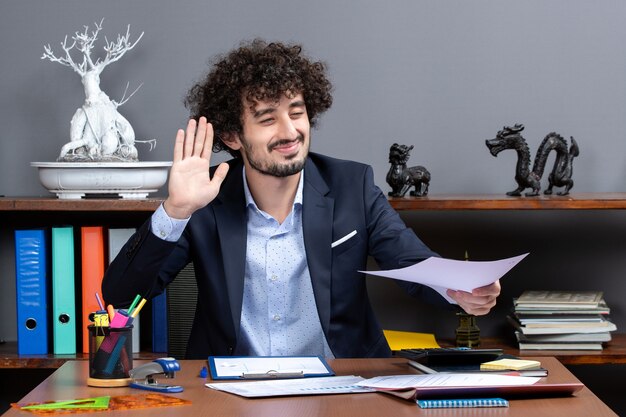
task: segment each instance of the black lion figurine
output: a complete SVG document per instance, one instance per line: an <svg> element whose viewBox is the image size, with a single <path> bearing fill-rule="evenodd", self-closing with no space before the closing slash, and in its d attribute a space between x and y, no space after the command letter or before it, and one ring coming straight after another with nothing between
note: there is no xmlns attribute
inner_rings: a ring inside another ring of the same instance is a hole
<svg viewBox="0 0 626 417"><path fill-rule="evenodd" d="M386 182L391 186L392 191L387 194L392 197L403 197L409 189L413 186L415 187L414 191L409 192L411 196L426 196L428 192L431 176L430 172L423 166L418 166L407 168L406 164L410 156L410 152L415 146L408 146L395 143L391 147L389 153L389 162L391 165L386 177Z"/></svg>

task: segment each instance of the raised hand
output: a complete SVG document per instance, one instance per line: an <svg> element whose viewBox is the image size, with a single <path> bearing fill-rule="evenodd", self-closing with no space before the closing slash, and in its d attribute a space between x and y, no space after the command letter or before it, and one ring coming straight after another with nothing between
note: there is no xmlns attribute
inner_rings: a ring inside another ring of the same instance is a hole
<svg viewBox="0 0 626 417"><path fill-rule="evenodd" d="M189 218L192 213L208 204L217 196L220 187L228 171L228 164L221 163L214 173L213 178L210 178L209 171L213 140L213 130L212 126L205 117L200 117L198 124L193 118L188 123L186 131L179 129L176 135L173 157L173 163L170 170L168 188L168 196L164 203L165 210L170 217L181 219Z"/></svg>

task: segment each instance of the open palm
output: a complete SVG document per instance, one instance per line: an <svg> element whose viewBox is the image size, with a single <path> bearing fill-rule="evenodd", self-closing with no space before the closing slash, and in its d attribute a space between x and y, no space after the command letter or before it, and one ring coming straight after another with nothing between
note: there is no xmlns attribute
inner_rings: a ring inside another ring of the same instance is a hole
<svg viewBox="0 0 626 417"><path fill-rule="evenodd" d="M168 197L164 204L165 210L171 217L181 219L187 218L198 209L210 203L217 195L228 170L228 164L222 163L216 170L212 178L209 174L210 162L213 140L213 129L205 117L201 117L197 123L192 119L188 123L186 132L181 129L177 132L174 149L173 162L170 172L168 187Z"/></svg>

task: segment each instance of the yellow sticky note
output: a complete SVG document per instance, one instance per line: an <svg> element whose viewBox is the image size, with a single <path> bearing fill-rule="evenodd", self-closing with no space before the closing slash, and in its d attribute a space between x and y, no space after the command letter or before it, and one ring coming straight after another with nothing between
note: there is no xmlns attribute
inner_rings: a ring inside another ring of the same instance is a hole
<svg viewBox="0 0 626 417"><path fill-rule="evenodd" d="M500 359L496 360L487 362L481 364L480 369L483 370L516 370L537 369L541 367L541 362L533 360L511 359Z"/></svg>
<svg viewBox="0 0 626 417"><path fill-rule="evenodd" d="M436 341L434 334L388 330L383 330L386 339L391 349L396 350L416 348L438 348L440 347Z"/></svg>

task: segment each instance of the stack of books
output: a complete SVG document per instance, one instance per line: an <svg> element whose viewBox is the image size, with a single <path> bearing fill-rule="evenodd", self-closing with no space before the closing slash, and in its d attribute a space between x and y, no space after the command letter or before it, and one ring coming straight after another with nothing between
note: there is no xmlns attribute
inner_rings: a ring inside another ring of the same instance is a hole
<svg viewBox="0 0 626 417"><path fill-rule="evenodd" d="M611 332L616 330L616 326L608 318L610 310L603 298L603 293L596 291L526 291L514 300L514 310L507 318L514 327L520 350L602 350L603 344L611 340Z"/></svg>

